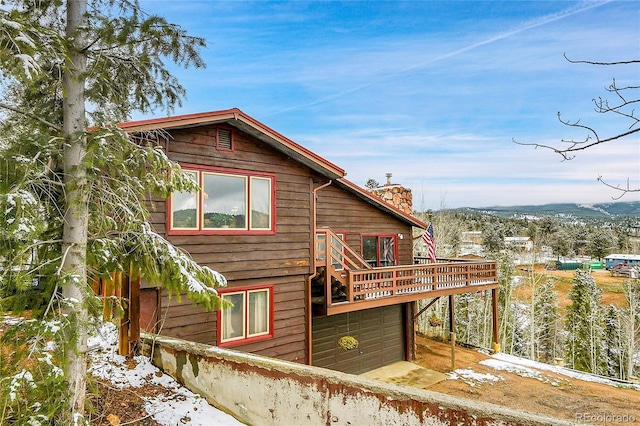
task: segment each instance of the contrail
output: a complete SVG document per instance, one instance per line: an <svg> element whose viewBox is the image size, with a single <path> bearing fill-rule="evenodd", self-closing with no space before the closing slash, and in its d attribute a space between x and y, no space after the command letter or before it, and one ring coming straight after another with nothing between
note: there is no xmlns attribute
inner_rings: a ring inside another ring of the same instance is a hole
<svg viewBox="0 0 640 426"><path fill-rule="evenodd" d="M284 108L264 116L265 117L276 115L281 113L310 107L334 100L370 87L374 86L398 75L422 68L437 62L447 59L488 44L511 37L527 30L539 27L565 18L612 2L614 0L606 0L598 2L583 2L559 12L532 19L511 30L472 44L449 53L441 55L419 64L413 65L378 78L372 81L315 101Z"/></svg>

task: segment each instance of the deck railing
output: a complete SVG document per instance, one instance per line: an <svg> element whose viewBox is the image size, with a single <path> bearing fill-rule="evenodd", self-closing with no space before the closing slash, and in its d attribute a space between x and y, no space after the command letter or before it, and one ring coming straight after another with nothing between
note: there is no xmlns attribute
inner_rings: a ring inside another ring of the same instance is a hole
<svg viewBox="0 0 640 426"><path fill-rule="evenodd" d="M347 297L350 302L403 295L467 288L472 291L471 287L492 285L497 284L497 277L496 264L492 262L457 262L451 261L419 265L384 267L372 269L374 270L347 271L349 283Z"/></svg>
<svg viewBox="0 0 640 426"><path fill-rule="evenodd" d="M358 254L350 247L346 244L340 236L328 228L324 228L316 231L316 266L325 266L329 268L333 267L337 270L346 270L371 269L371 266Z"/></svg>
<svg viewBox="0 0 640 426"><path fill-rule="evenodd" d="M435 264L424 258L414 258L414 265L393 266L372 268L363 258L349 247L339 236L329 229L320 229L316 236L316 267L324 267L327 272L325 289L326 313L328 315L412 301L432 297L494 289L498 287L497 266L494 261L455 259L438 259ZM340 281L345 287L346 299L332 300L331 287L332 279Z"/></svg>

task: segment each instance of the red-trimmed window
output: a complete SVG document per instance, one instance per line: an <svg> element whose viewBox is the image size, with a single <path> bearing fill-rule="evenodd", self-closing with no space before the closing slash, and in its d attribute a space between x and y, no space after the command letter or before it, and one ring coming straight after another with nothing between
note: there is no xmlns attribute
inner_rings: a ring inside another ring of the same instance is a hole
<svg viewBox="0 0 640 426"><path fill-rule="evenodd" d="M370 265L374 267L395 266L397 263L397 235L362 235L362 253L364 258Z"/></svg>
<svg viewBox="0 0 640 426"><path fill-rule="evenodd" d="M270 174L252 173L221 169L183 166L184 171L191 176L202 190L196 193L176 192L170 198L168 213L169 233L174 234L219 234L242 233L270 234L275 232L275 176Z"/></svg>
<svg viewBox="0 0 640 426"><path fill-rule="evenodd" d="M218 346L233 346L273 338L273 284L265 286L257 286L234 288L219 290L219 294L223 301L231 302L233 306L218 310Z"/></svg>

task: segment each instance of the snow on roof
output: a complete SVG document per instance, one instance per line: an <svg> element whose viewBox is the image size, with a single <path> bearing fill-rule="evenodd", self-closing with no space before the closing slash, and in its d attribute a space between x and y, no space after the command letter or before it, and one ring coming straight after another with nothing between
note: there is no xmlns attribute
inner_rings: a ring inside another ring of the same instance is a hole
<svg viewBox="0 0 640 426"><path fill-rule="evenodd" d="M516 236L514 237L506 237L505 236L504 241L509 242L526 242L531 240L531 238L530 237Z"/></svg>
<svg viewBox="0 0 640 426"><path fill-rule="evenodd" d="M607 256L606 255L605 259L626 260L636 260L640 261L640 255L630 254L611 254Z"/></svg>

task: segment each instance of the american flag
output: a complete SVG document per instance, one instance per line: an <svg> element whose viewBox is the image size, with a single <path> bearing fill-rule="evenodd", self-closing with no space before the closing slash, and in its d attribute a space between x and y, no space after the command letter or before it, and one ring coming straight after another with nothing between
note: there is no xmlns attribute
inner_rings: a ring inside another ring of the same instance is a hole
<svg viewBox="0 0 640 426"><path fill-rule="evenodd" d="M434 237L434 233L432 223L428 227L421 237L427 247L427 255L432 263L436 263L436 250Z"/></svg>

